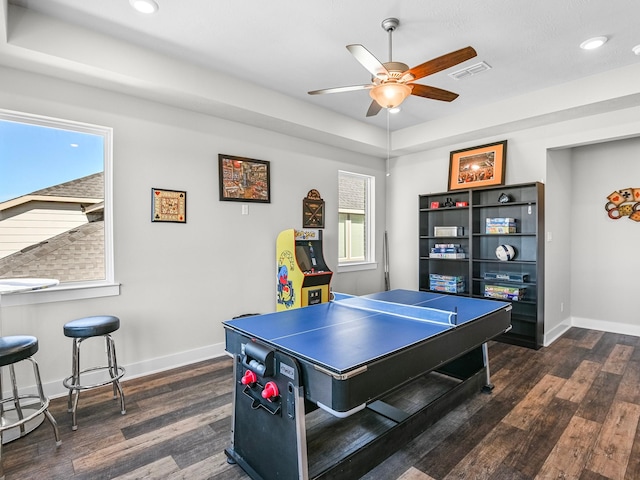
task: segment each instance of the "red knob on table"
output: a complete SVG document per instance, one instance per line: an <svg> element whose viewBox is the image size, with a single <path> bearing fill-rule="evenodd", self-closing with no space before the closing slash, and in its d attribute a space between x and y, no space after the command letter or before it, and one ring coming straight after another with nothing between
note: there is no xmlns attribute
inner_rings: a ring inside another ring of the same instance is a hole
<svg viewBox="0 0 640 480"><path fill-rule="evenodd" d="M265 386L262 392L262 397L268 400L270 400L275 397L279 396L279 391L277 386L274 382L270 381Z"/></svg>
<svg viewBox="0 0 640 480"><path fill-rule="evenodd" d="M251 385L257 382L257 376L253 371L249 370L247 370L241 380L242 385Z"/></svg>

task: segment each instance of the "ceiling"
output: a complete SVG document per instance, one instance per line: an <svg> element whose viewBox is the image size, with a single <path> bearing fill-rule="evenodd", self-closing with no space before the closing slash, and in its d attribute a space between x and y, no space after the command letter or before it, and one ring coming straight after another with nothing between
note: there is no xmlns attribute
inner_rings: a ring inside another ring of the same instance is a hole
<svg viewBox="0 0 640 480"><path fill-rule="evenodd" d="M636 0L539 0L532 2L505 0L474 1L468 0L241 0L156 0L160 7L155 14L146 16L134 11L126 0L9 0L8 4L22 7L213 71L242 81L237 88L247 90L247 82L382 129L387 127L386 111L372 118L365 117L370 101L367 90L310 97L308 90L367 83L371 76L344 47L349 44L360 43L383 62L388 61L388 35L380 25L385 18L397 17L401 23L393 35L393 59L414 66L444 54L471 45L479 55L455 67L417 81L461 94L455 101L448 103L411 96L403 103L401 112L390 117L390 130L399 130L454 115L496 102L633 64L640 64L640 57L632 54L632 48L640 43L640 2ZM481 61L486 62L492 69L460 80L451 79L447 74ZM609 42L595 51L580 50L579 44L588 37L607 35ZM11 42L11 25L6 33Z"/></svg>

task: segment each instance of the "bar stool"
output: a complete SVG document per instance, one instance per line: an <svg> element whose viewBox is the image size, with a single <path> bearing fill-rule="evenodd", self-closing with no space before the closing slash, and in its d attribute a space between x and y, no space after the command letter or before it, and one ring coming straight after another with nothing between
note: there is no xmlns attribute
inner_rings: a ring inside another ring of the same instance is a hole
<svg viewBox="0 0 640 480"><path fill-rule="evenodd" d="M61 445L57 423L48 409L49 399L44 394L37 362L32 357L39 349L37 337L20 335L0 337L0 367L8 366L11 380L12 396L3 399L2 383L0 374L0 413L1 417L0 430L0 478L4 478L4 471L2 465L2 455L1 451L3 441L8 441L5 437L6 430L19 429L19 435L11 439L20 438L30 432L33 428L29 428L34 424L38 425L37 417L44 414L48 421L52 425L57 446ZM19 393L14 365L23 360L29 360L32 364L37 394ZM6 410L4 405L9 403L13 404L13 409Z"/></svg>
<svg viewBox="0 0 640 480"><path fill-rule="evenodd" d="M64 325L64 335L73 339L72 375L63 380L63 385L69 389L68 410L72 415L72 430L78 430L76 415L80 391L111 384L113 385L113 398L120 396L121 415L126 414L125 399L119 380L125 374L125 369L117 364L115 344L110 334L119 329L120 321L118 317L112 316L92 316L70 321ZM89 338L103 336L106 342L107 360L107 366L97 366L80 370L80 344ZM86 372L106 371L109 379L90 385L82 385L80 376Z"/></svg>

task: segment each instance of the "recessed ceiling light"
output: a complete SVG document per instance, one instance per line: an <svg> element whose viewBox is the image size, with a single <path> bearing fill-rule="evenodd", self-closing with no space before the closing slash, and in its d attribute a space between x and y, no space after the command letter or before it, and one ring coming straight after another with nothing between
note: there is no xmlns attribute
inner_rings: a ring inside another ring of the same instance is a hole
<svg viewBox="0 0 640 480"><path fill-rule="evenodd" d="M134 9L141 13L148 14L155 13L159 8L158 4L153 0L129 0L129 2Z"/></svg>
<svg viewBox="0 0 640 480"><path fill-rule="evenodd" d="M606 43L608 39L606 36L597 36L599 37L594 37L586 40L580 44L580 48L587 50L595 49L600 47Z"/></svg>
<svg viewBox="0 0 640 480"><path fill-rule="evenodd" d="M635 55L640 55L640 44L633 47L632 50Z"/></svg>

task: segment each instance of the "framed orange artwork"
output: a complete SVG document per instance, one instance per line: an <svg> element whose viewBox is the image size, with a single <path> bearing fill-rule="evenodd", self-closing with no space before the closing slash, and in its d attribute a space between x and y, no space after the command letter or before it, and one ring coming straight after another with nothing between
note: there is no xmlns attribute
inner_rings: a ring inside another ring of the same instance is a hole
<svg viewBox="0 0 640 480"><path fill-rule="evenodd" d="M450 152L449 186L448 191L473 188L503 185L505 178L505 169L507 145L507 140Z"/></svg>
<svg viewBox="0 0 640 480"><path fill-rule="evenodd" d="M255 202L266 203L270 203L270 162L266 161L228 155L219 154L219 178L220 200L225 201Z"/></svg>

